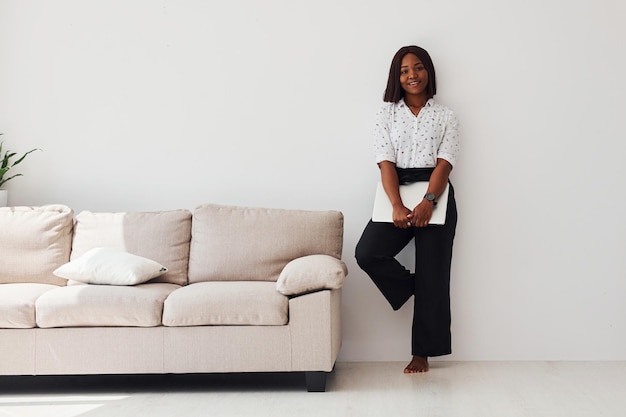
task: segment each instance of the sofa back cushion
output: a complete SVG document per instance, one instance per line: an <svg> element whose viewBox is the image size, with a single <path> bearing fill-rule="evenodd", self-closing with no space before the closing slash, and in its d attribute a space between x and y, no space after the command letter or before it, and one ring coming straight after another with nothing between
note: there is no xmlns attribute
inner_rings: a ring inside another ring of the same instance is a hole
<svg viewBox="0 0 626 417"><path fill-rule="evenodd" d="M60 285L66 285L66 280L52 275L54 270L69 261L72 238L73 218L74 212L69 208L62 205L49 205L38 207L6 207L0 208L0 283L34 283Z"/></svg>
<svg viewBox="0 0 626 417"><path fill-rule="evenodd" d="M83 211L77 215L72 250L70 259L74 260L93 248L102 247L119 249L158 262L167 268L168 272L149 282L164 282L182 285L187 284L187 273L191 232L191 212L187 210L173 210L157 212L140 212L96 213L88 211Z"/></svg>
<svg viewBox="0 0 626 417"><path fill-rule="evenodd" d="M288 262L299 257L316 254L324 254L340 259L343 245L343 214L337 211L314 211L239 207L208 204L198 207L194 212L192 224L192 237L189 266L189 282L220 281L276 281L281 271Z"/></svg>

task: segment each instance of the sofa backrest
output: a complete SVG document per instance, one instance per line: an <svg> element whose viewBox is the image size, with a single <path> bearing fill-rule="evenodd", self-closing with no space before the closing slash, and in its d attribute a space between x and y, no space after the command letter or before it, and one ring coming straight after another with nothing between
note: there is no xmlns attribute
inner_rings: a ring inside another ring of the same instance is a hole
<svg viewBox="0 0 626 417"><path fill-rule="evenodd" d="M59 285L66 285L66 280L53 275L53 271L60 266L69 261L72 239L73 217L73 211L65 205L48 205L39 207L0 207L0 284L7 283L21 283L26 282Z"/></svg>
<svg viewBox="0 0 626 417"><path fill-rule="evenodd" d="M194 211L192 225L192 238L189 265L189 283L208 281L276 281L281 271L289 261L306 255L323 254L341 259L343 240L343 214L337 211L314 211L239 207L209 204L200 206Z"/></svg>
<svg viewBox="0 0 626 417"><path fill-rule="evenodd" d="M69 259L74 260L91 249L98 247L106 247L124 250L130 253L156 261L168 268L168 272L150 282L165 282L183 285L187 284L187 274L191 233L191 212L187 210L172 210L156 212L140 212L96 213L88 211L83 211L76 216L76 221L71 255Z"/></svg>

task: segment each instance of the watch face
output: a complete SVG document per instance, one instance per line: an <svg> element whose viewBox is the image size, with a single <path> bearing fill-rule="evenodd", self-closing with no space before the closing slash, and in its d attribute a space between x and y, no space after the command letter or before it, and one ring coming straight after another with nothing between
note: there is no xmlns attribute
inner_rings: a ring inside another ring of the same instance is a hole
<svg viewBox="0 0 626 417"><path fill-rule="evenodd" d="M428 193L425 195L425 199L429 201L434 201L435 199L435 195L432 193Z"/></svg>

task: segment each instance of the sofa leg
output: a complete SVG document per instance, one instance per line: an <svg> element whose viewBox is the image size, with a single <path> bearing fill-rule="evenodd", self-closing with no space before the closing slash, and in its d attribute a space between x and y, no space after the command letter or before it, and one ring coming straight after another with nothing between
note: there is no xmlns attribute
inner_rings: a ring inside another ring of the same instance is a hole
<svg viewBox="0 0 626 417"><path fill-rule="evenodd" d="M307 391L310 392L325 392L327 375L327 372L319 371L305 371Z"/></svg>

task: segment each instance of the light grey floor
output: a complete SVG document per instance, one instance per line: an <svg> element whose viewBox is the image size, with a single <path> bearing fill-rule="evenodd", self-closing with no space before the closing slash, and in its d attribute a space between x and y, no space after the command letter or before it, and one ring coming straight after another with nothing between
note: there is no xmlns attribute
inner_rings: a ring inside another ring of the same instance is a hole
<svg viewBox="0 0 626 417"><path fill-rule="evenodd" d="M339 363L329 378L326 393L306 393L303 374L279 374L155 376L75 377L0 378L0 416L39 417L90 417L113 416L117 417L230 416L317 416L367 416L490 417L577 417L626 416L626 362L433 362L430 373L417 375L403 375L404 363L388 362Z"/></svg>

